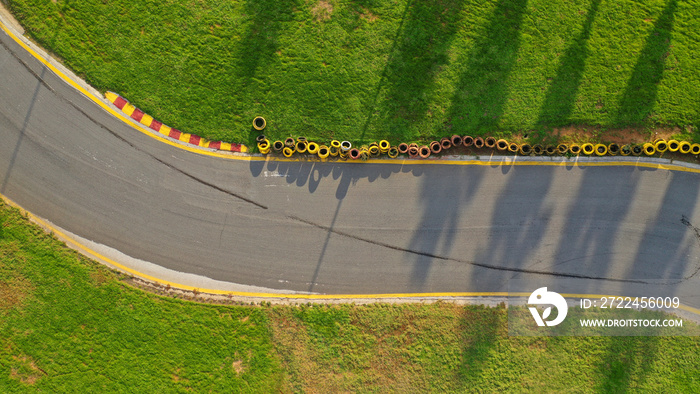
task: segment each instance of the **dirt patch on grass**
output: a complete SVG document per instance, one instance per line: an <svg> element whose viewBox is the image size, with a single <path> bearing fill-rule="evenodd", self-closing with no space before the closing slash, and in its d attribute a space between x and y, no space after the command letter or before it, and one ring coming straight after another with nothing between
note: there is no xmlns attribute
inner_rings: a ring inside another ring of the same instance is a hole
<svg viewBox="0 0 700 394"><path fill-rule="evenodd" d="M242 360L237 360L232 362L232 369L235 373L239 375L243 373L245 370L245 368Z"/></svg>
<svg viewBox="0 0 700 394"><path fill-rule="evenodd" d="M18 274L13 274L15 275L6 280L0 279L0 312L2 312L22 306L26 298L32 293L34 288L32 283L26 278Z"/></svg>
<svg viewBox="0 0 700 394"><path fill-rule="evenodd" d="M311 10L313 16L315 20L319 22L326 21L330 20L333 12L333 7L328 1L320 0Z"/></svg>
<svg viewBox="0 0 700 394"><path fill-rule="evenodd" d="M371 23L374 22L379 19L378 16L372 13L368 10L364 8L362 8L362 12L360 14L360 18L367 21Z"/></svg>
<svg viewBox="0 0 700 394"><path fill-rule="evenodd" d="M570 126L561 128L555 128L551 134L565 142L593 141L610 143L614 142L619 144L638 143L642 143L652 141L658 138L671 139L673 135L682 134L683 130L677 127L655 128L648 129L632 128L602 129L598 127L584 126Z"/></svg>
<svg viewBox="0 0 700 394"><path fill-rule="evenodd" d="M10 378L17 380L24 384L33 385L43 376L48 374L46 372L37 366L35 361L31 357L24 355L19 356L13 356L15 367L10 368Z"/></svg>

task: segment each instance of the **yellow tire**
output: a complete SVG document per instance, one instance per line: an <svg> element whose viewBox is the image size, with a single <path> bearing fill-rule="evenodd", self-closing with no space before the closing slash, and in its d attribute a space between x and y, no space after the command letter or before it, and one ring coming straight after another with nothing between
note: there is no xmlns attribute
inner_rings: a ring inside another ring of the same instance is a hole
<svg viewBox="0 0 700 394"><path fill-rule="evenodd" d="M317 143L313 142L309 142L307 145L307 152L312 155L318 154L319 146Z"/></svg>
<svg viewBox="0 0 700 394"><path fill-rule="evenodd" d="M574 143L569 146L569 152L573 155L579 155L581 152L581 146L577 144Z"/></svg>
<svg viewBox="0 0 700 394"><path fill-rule="evenodd" d="M387 153L388 157L393 159L394 158L398 157L399 153L399 151L397 147L390 147Z"/></svg>
<svg viewBox="0 0 700 394"><path fill-rule="evenodd" d="M508 150L509 145L507 141L504 139L500 139L496 142L496 146L499 151L503 151Z"/></svg>
<svg viewBox="0 0 700 394"><path fill-rule="evenodd" d="M379 143L379 148L381 153L387 153L391 147L389 142L386 140L381 140Z"/></svg>
<svg viewBox="0 0 700 394"><path fill-rule="evenodd" d="M332 140L330 144L330 145L331 148L336 147L334 148L340 149L341 145L340 141L336 140Z"/></svg>
<svg viewBox="0 0 700 394"><path fill-rule="evenodd" d="M622 156L629 156L632 152L632 146L628 144L621 146L620 152Z"/></svg>
<svg viewBox="0 0 700 394"><path fill-rule="evenodd" d="M340 148L338 147L331 146L329 149L329 152L330 156L335 157L337 157L338 156L340 152Z"/></svg>
<svg viewBox="0 0 700 394"><path fill-rule="evenodd" d="M289 147L285 147L282 152L285 157L290 158L294 153L295 152L293 148Z"/></svg>
<svg viewBox="0 0 700 394"><path fill-rule="evenodd" d="M674 152L678 151L680 147L680 143L676 140L673 139L668 141L668 150L672 152Z"/></svg>
<svg viewBox="0 0 700 394"><path fill-rule="evenodd" d="M690 153L694 155L696 155L700 154L700 144L696 143L695 143L691 145L691 148Z"/></svg>
<svg viewBox="0 0 700 394"><path fill-rule="evenodd" d="M305 153L307 149L307 142L302 140L303 141L300 141L298 140L295 145L295 151L298 153Z"/></svg>
<svg viewBox="0 0 700 394"><path fill-rule="evenodd" d="M381 153L381 151L378 145L371 145L368 150L369 155L372 157L378 157Z"/></svg>
<svg viewBox="0 0 700 394"><path fill-rule="evenodd" d="M520 147L517 143L510 143L508 147L508 150L513 153L517 153L519 151Z"/></svg>
<svg viewBox="0 0 700 394"><path fill-rule="evenodd" d="M519 154L522 155L527 156L531 155L533 150L531 145L530 145L526 143L519 146Z"/></svg>
<svg viewBox="0 0 700 394"><path fill-rule="evenodd" d="M317 153L320 159L324 160L328 158L330 154L330 149L325 145L320 145L317 151L319 153Z"/></svg>
<svg viewBox="0 0 700 394"><path fill-rule="evenodd" d="M595 148L593 144L589 143L584 143L581 147L582 152L586 155L591 155L595 152Z"/></svg>
<svg viewBox="0 0 700 394"><path fill-rule="evenodd" d="M691 151L691 147L692 145L687 141L683 141L679 143L679 152L683 154L687 154Z"/></svg>
<svg viewBox="0 0 700 394"><path fill-rule="evenodd" d="M266 126L266 122L264 118L260 116L257 117L253 119L253 126L255 129L259 131L263 130Z"/></svg>
<svg viewBox="0 0 700 394"><path fill-rule="evenodd" d="M654 147L656 152L662 153L668 150L668 143L664 140L659 140L654 144L653 145Z"/></svg>
<svg viewBox="0 0 700 394"><path fill-rule="evenodd" d="M656 149L655 145L650 143L645 143L643 146L643 151L647 156L651 156L655 154L657 150ZM661 142L657 142L659 143L663 142L662 140Z"/></svg>
<svg viewBox="0 0 700 394"><path fill-rule="evenodd" d="M598 156L605 156L608 152L608 148L606 145L602 144L596 144L595 147L595 154Z"/></svg>

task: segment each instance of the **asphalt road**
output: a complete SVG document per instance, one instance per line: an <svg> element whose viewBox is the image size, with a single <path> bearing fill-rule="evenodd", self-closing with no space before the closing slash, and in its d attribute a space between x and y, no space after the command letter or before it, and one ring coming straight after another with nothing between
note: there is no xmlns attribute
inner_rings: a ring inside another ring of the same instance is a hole
<svg viewBox="0 0 700 394"><path fill-rule="evenodd" d="M229 282L302 292L366 294L373 293L496 291L517 290L518 280L527 280L527 286L549 285L568 292L644 294L654 283L668 295L682 295L684 304L700 307L700 245L699 174L636 167L571 165L565 166L462 165L318 163L234 160L205 156L167 145L139 132L115 118L52 73L2 33L0 42L0 192L31 212L71 232L129 255L174 270Z"/></svg>

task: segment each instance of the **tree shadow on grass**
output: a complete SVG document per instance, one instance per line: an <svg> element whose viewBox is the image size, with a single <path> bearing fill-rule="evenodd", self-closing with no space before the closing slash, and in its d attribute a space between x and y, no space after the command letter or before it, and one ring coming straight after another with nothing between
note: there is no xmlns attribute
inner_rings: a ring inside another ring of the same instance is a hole
<svg viewBox="0 0 700 394"><path fill-rule="evenodd" d="M504 109L508 94L506 81L516 62L520 41L520 29L528 0L500 0L496 6L482 39L477 40L465 61L464 69L456 88L448 118L448 127L456 133L470 133L481 134L496 128Z"/></svg>
<svg viewBox="0 0 700 394"><path fill-rule="evenodd" d="M573 109L589 52L587 46L590 37L592 25L597 13L601 0L594 0L589 9L581 31L571 42L562 56L555 76L552 80L542 104L536 125L543 127L550 127L561 126L571 123L569 117Z"/></svg>
<svg viewBox="0 0 700 394"><path fill-rule="evenodd" d="M669 0L666 4L662 13L656 21L652 30L647 38L646 44L638 58L631 77L619 103L619 111L617 115L617 123L634 125L644 123L653 118L653 108L656 102L658 86L662 79L666 60L669 54L671 36L678 0Z"/></svg>
<svg viewBox="0 0 700 394"><path fill-rule="evenodd" d="M459 19L464 3L458 0L426 1L413 0L408 2L387 63L374 95L374 100L369 106L369 111L360 140L363 140L366 132L375 115L379 116L386 129L387 137L396 140L406 140L407 135L412 129L414 124L424 119L428 112L429 106L428 96L436 76L448 62L448 51L459 26ZM382 109L377 107L377 103L384 90Z"/></svg>

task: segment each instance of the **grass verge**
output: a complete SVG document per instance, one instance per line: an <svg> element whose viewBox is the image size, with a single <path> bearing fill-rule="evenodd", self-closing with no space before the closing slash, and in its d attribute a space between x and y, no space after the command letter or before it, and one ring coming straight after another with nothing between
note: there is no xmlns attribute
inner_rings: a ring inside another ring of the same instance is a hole
<svg viewBox="0 0 700 394"><path fill-rule="evenodd" d="M213 140L253 143L252 118L260 114L268 120L267 136L272 139L303 135L316 140L340 139L361 143L388 138L392 143L435 140L454 133L522 138L538 141L556 137L559 127L588 124L593 133L587 137L605 141L607 133L630 127L649 138L658 126L682 139L700 140L694 130L700 123L700 59L694 55L700 39L700 20L695 4L673 0L603 2L599 0L556 1L542 0L443 1L383 0L212 0L189 2L5 0L28 34L98 89L116 91L164 123Z"/></svg>
<svg viewBox="0 0 700 394"><path fill-rule="evenodd" d="M125 285L124 277L75 253L23 217L18 211L1 204L0 209L0 357L0 392L50 391L55 392L169 392L173 391L258 392L340 392L345 391L446 392L615 392L626 391L699 392L700 337L508 337L506 309L446 304L279 306L260 307L204 304L158 296Z"/></svg>

